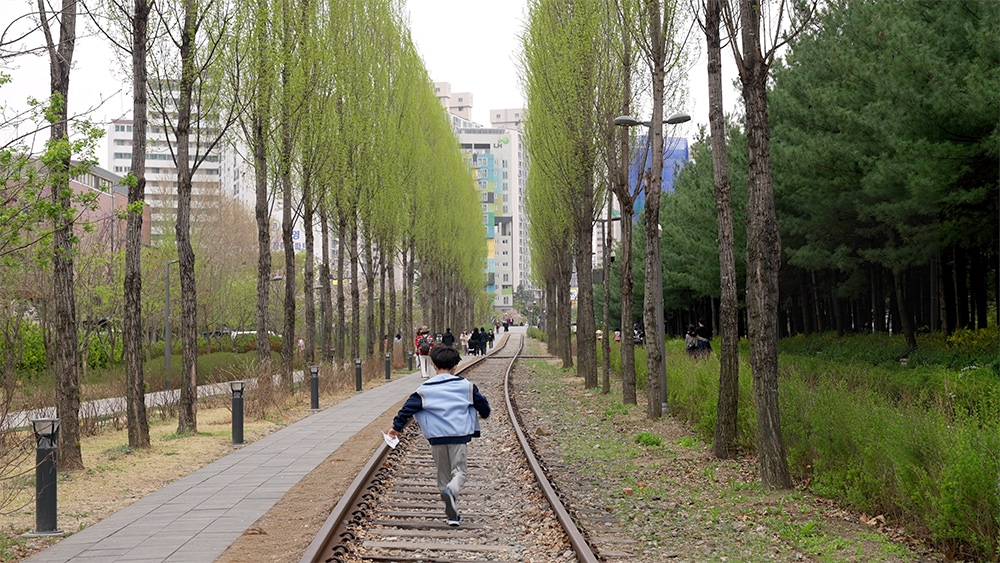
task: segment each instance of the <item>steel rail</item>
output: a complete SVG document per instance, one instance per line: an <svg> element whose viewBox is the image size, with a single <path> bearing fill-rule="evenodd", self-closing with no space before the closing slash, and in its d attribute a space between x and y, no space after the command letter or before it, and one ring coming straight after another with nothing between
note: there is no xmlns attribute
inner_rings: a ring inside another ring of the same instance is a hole
<svg viewBox="0 0 1000 563"><path fill-rule="evenodd" d="M354 539L347 526L363 517L360 509L364 503L367 491L380 480L380 472L388 471L387 460L392 450L383 442L376 449L370 460L352 482L300 559L300 563L312 563L338 561L340 556L348 554L343 543ZM524 346L524 337L522 336L518 349L510 360L504 375L504 393L509 416L520 444L546 498L563 528L580 563L599 563L597 558L576 526L531 450L530 446L517 420L510 397L509 379L512 369ZM485 360L490 356L506 347L510 336L508 332L487 355L479 357L463 365L456 373L461 373Z"/></svg>
<svg viewBox="0 0 1000 563"><path fill-rule="evenodd" d="M300 559L300 563L315 563L328 561L343 553L337 545L354 537L347 530L348 525L358 516L357 509L362 496L378 479L378 472L386 467L386 461L392 449L382 441L370 459L351 483ZM505 334L496 347L486 356L479 356L461 366L457 373L461 373L485 360L489 355L504 348L509 334Z"/></svg>
<svg viewBox="0 0 1000 563"><path fill-rule="evenodd" d="M569 540L578 559L582 563L598 563L598 559L581 533L556 492L549 481L547 476L537 460L527 439L520 426L511 401L510 384L510 373L519 354L520 348L507 370L504 379L504 393L509 416L523 451L544 495L567 535ZM521 348L523 349L524 337L521 341Z"/></svg>

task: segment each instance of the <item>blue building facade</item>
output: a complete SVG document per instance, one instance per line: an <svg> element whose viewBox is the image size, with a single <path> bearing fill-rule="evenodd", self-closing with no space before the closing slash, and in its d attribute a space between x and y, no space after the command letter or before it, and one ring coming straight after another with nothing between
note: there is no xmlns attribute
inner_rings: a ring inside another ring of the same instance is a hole
<svg viewBox="0 0 1000 563"><path fill-rule="evenodd" d="M672 137L664 137L664 146L662 180L662 193L672 193L674 189L674 180L679 171L690 159L689 146L686 138ZM633 156L629 168L629 185L631 193L637 193L637 187L640 182L640 171L651 169L652 155L651 146L645 135L638 137L637 147L633 151ZM638 218L639 214L644 209L645 197L645 189L638 192L634 207L634 218Z"/></svg>

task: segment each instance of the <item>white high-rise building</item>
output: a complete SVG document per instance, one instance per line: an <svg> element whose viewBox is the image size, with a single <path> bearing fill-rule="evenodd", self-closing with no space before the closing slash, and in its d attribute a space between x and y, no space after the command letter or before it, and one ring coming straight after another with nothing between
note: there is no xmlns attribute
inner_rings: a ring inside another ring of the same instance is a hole
<svg viewBox="0 0 1000 563"><path fill-rule="evenodd" d="M487 291L494 296L494 307L501 310L513 307L513 294L518 286L527 283L530 270L527 240L527 218L524 206L524 192L526 181L523 141L519 131L501 128L461 128L456 130L462 152L467 155L467 162L476 177L480 198L487 241Z"/></svg>
<svg viewBox="0 0 1000 563"><path fill-rule="evenodd" d="M161 122L151 119L147 125L147 148L145 156L146 176L145 201L150 210L151 241L173 236L177 207L177 171L166 133ZM191 220L194 225L211 219L211 210L215 208L223 195L220 183L221 159L217 150L209 151L193 176L192 181ZM131 170L133 121L129 119L115 119L108 126L108 144L109 170L123 176ZM189 160L193 163L196 155L204 154L208 147L199 147L192 136Z"/></svg>
<svg viewBox="0 0 1000 563"><path fill-rule="evenodd" d="M449 110L452 125L468 164L477 181L487 242L487 292L493 296L494 309L501 312L514 307L514 292L522 286L533 290L530 280L530 251L528 241L528 220L525 208L525 192L527 177L527 156L522 129L524 110L520 108L490 111L491 128L470 121L472 97L470 93L452 93L450 83L435 83L435 90L444 107Z"/></svg>

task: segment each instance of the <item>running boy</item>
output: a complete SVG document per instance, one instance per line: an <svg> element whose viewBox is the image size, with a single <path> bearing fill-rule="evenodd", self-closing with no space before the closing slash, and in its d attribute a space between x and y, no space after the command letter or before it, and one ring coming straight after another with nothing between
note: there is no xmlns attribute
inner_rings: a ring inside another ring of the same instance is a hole
<svg viewBox="0 0 1000 563"><path fill-rule="evenodd" d="M450 347L436 347L431 350L430 357L437 374L424 382L407 400L394 419L392 428L386 434L395 438L412 418L416 418L423 434L429 441L433 459L436 465L438 486L444 504L449 526L459 526L460 520L456 499L467 479L467 443L474 437L480 437L480 427L477 417L488 418L491 411L488 401L470 381L454 374L456 367L461 360L458 351Z"/></svg>

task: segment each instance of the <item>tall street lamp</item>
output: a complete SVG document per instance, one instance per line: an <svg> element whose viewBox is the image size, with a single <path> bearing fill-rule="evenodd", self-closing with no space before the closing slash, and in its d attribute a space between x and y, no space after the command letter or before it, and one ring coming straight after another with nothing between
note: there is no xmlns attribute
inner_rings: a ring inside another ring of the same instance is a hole
<svg viewBox="0 0 1000 563"><path fill-rule="evenodd" d="M169 381L171 356L171 346L170 310L170 265L180 261L175 259L166 262L165 269L165 333L164 337L165 343L165 368L167 380Z"/></svg>
<svg viewBox="0 0 1000 563"><path fill-rule="evenodd" d="M664 416L668 411L665 359L665 324L663 307L662 284L662 256L660 267L654 269L652 273L654 278L653 297L654 306L657 312L656 319L657 342L659 347L660 359L658 369L661 379L661 412ZM632 116L624 115L614 118L613 123L618 126L630 127L642 125L648 127L647 141L653 137L653 127L662 127L662 124L656 124L651 121L640 121ZM650 180L650 184L655 177L657 182L661 181L663 170L663 157L661 153L658 158L652 158ZM691 119L689 115L681 113L670 115L663 123L674 125L686 122ZM660 240L658 236L655 244L660 245ZM645 244L651 244L648 239Z"/></svg>

